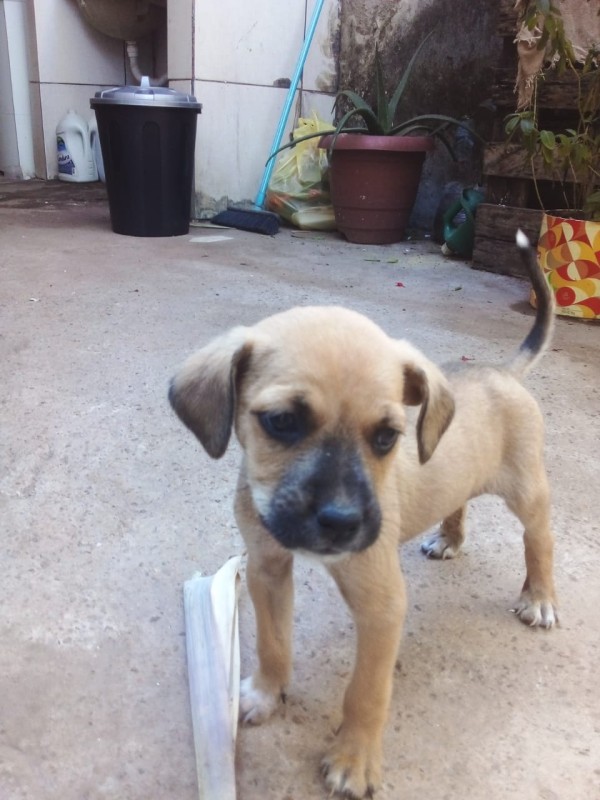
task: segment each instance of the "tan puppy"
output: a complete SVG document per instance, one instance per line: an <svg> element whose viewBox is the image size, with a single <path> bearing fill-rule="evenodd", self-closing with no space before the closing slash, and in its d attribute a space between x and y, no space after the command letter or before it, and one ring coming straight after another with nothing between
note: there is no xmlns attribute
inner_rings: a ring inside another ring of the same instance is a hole
<svg viewBox="0 0 600 800"><path fill-rule="evenodd" d="M356 665L345 695L342 723L333 748L322 763L328 788L350 797L370 796L380 782L382 740L406 605L403 579L397 555L398 544L442 521L440 529L423 544L424 552L439 559L456 555L463 541L466 501L484 493L499 494L523 524L527 577L514 611L527 625L551 627L555 620L548 485L543 463L543 423L537 404L518 380L538 357L549 340L553 317L551 296L526 237L517 237L539 301L535 324L512 363L504 368L466 366L445 374L407 342L390 339L378 326L355 312L336 307L298 308L271 317L250 328L237 327L191 357L173 379L169 396L174 409L214 459L224 455L233 426L244 452L236 500L236 516L248 550L247 581L256 612L259 669L242 684L241 719L259 724L274 711L290 679L293 595L292 564L295 552L306 552L323 559L352 611L357 631ZM407 426L406 406L421 406L415 429Z"/></svg>

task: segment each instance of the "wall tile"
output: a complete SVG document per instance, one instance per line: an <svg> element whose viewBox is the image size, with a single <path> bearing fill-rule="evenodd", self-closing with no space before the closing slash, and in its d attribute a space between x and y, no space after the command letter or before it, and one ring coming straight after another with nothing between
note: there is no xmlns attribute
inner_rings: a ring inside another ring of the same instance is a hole
<svg viewBox="0 0 600 800"><path fill-rule="evenodd" d="M203 111L198 120L195 171L195 189L198 207L206 210L224 207L228 202L253 201L258 190L286 94L286 89L195 81L195 95L203 105ZM304 97L303 105L306 113L315 106L325 118L331 106L331 97L316 94ZM284 138L293 127L293 111Z"/></svg>
<svg viewBox="0 0 600 800"><path fill-rule="evenodd" d="M287 91L272 85L278 78L292 78L305 33L305 27L313 9L314 0L289 0L285 3L257 0L250 5L233 0L223 0L218 4L204 0L171 0L168 4L167 46L170 87L195 94L204 107L198 121L196 168L196 190L200 205L206 208L255 198ZM45 155L44 175L55 178L56 172L55 126L68 108L73 108L87 120L91 114L89 100L98 88L127 82L122 43L94 31L81 16L74 0L31 0L37 32L37 64L33 63L34 81L32 89L37 167ZM336 89L332 41L335 35L340 0L326 0L306 64L301 107L292 109L306 116L314 106L323 118L330 118L332 98L324 92Z"/></svg>
<svg viewBox="0 0 600 800"><path fill-rule="evenodd" d="M307 57L303 73L303 85L305 89L323 92L336 92L338 87L338 64L336 55L338 46L340 18L340 0L325 0ZM314 9L316 4L316 0L306 0L306 27L308 27Z"/></svg>
<svg viewBox="0 0 600 800"><path fill-rule="evenodd" d="M272 86L275 81L282 78L291 78L304 35L305 0L290 0L274 3L269 0L257 0L251 3L241 3L237 0L222 0L217 4L208 0L195 0L195 77L202 79L266 86Z"/></svg>
<svg viewBox="0 0 600 800"><path fill-rule="evenodd" d="M74 0L34 0L34 6L39 68L39 80L44 83L89 83L111 85L118 85L124 82L124 66L123 43L94 30L83 18Z"/></svg>
<svg viewBox="0 0 600 800"><path fill-rule="evenodd" d="M194 9L194 0L177 0L177 2L169 2L167 6L167 36L168 68L169 78L173 81L189 79L193 76L193 45L194 33L193 29Z"/></svg>

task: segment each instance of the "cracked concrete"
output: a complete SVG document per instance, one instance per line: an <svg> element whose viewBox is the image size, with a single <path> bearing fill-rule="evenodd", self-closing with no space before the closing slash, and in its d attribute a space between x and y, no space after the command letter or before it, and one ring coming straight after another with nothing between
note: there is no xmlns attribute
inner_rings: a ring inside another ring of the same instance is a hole
<svg viewBox="0 0 600 800"><path fill-rule="evenodd" d="M183 633L182 584L196 570L213 573L230 555L244 551L232 514L238 446L213 463L171 413L165 387L174 367L197 346L232 324L246 323L295 304L341 303L368 314L392 335L409 338L436 361L504 359L520 341L531 322L527 287L521 280L474 271L467 263L445 260L428 240L369 248L345 243L335 235L283 231L273 238L229 230L227 241L209 242L202 227L174 239L139 239L112 234L102 187L30 184L0 184L1 561L0 658L0 797L4 800L193 800L197 794ZM508 611L524 577L519 526L498 500L483 497L472 504L465 552L453 562L435 563L422 558L415 540L401 550L409 591L409 609L386 738L383 800L564 800L585 800L600 796L600 705L598 685L600 603L598 526L599 326L560 319L553 347L527 381L547 415L547 463L552 486L561 626L551 632L527 630ZM295 671L287 702L264 727L239 731L237 763L239 800L310 800L326 797L318 771L319 755L339 722L340 702L353 660L353 625L330 579L313 565L297 565ZM244 588L240 602L243 673L254 666L253 614Z"/></svg>

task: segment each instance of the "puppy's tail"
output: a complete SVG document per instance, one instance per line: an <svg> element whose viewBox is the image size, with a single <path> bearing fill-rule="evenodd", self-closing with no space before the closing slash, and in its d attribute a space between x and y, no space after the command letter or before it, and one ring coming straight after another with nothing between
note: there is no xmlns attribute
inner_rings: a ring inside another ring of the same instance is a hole
<svg viewBox="0 0 600 800"><path fill-rule="evenodd" d="M536 296L536 311L535 320L532 328L508 366L509 371L518 377L523 377L533 366L541 356L547 347L551 339L554 325L554 295L538 263L536 253L525 234L519 229L516 235L516 242Z"/></svg>

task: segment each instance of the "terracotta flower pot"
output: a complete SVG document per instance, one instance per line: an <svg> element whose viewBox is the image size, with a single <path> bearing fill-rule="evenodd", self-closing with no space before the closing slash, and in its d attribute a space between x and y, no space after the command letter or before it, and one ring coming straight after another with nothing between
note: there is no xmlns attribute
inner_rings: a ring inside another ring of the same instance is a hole
<svg viewBox="0 0 600 800"><path fill-rule="evenodd" d="M331 154L330 171L331 197L338 229L350 242L366 244L386 244L400 241L403 237L416 196L426 153L434 148L434 138L426 136L378 136L358 134L339 134ZM320 147L327 148L331 145L333 137L327 134L319 142Z"/></svg>

